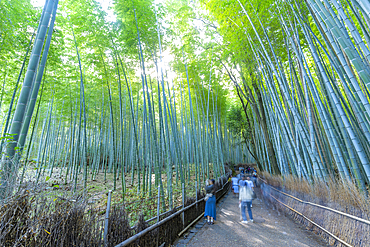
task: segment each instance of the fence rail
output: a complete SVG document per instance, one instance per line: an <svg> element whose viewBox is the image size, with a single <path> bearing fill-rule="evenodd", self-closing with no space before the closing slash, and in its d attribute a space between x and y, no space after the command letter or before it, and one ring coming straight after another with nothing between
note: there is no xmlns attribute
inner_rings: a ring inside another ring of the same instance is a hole
<svg viewBox="0 0 370 247"><path fill-rule="evenodd" d="M205 202L201 199L205 196L199 190L198 184L191 184L186 192L184 185L182 191L173 193L175 200L171 205L172 198L168 196L163 197L163 192L147 201L143 200L136 201L132 204L120 203L111 203L110 198L113 202L112 194L108 192L107 208L94 207L94 203L78 195L70 198L57 197L58 201L50 199L50 193L34 193L28 190L21 190L4 205L0 209L1 220L0 225L0 246L8 247L13 246L87 246L91 247L114 246L123 242L136 234L141 234L129 247L142 246L151 247L164 245L168 246L177 238L179 233L204 211ZM217 188L224 188L215 195L219 198L226 189L227 178L223 176L222 181L218 179L216 183ZM143 210L141 214L133 215L134 208L136 212ZM174 208L167 212L168 208ZM131 208L133 204L137 206ZM132 227L134 221L136 225Z"/></svg>
<svg viewBox="0 0 370 247"><path fill-rule="evenodd" d="M326 220L321 220L321 225L314 220L313 217L318 215L318 212L313 212L315 211L306 207L311 206L318 208L322 210L331 212L335 214L339 217L343 217L368 225L360 228L362 232L366 232L366 230L370 231L370 221L365 219L324 206L314 203L310 202L300 199L280 190L273 187L274 186L269 185L267 181L260 177L258 179L262 181L268 188L263 190L264 198L269 197L285 208L292 212L297 216L297 215L316 227L329 236L339 242L338 245L349 246L369 246L365 243L370 239L361 239L363 234L360 234L359 238L356 238L357 229L359 226L353 224L346 229L337 230L336 227L344 227L339 222L339 220L333 220L337 225L329 225ZM287 201L283 202L285 198L277 198L279 194L286 198L291 199L291 206ZM325 218L328 218L333 215L325 214ZM272 191L278 194L273 195ZM336 230L336 234L332 232ZM354 234L350 234L353 230ZM303 214L303 211L308 212ZM304 206L303 207L298 205L299 204ZM293 203L293 202L297 202L298 204ZM308 214L312 214L309 217ZM329 230L326 228L332 228Z"/></svg>
<svg viewBox="0 0 370 247"><path fill-rule="evenodd" d="M180 209L182 206L177 207L172 214L156 223L141 231L117 245L115 247L133 246L133 244L137 244L139 246L168 246L177 238L179 233L183 231L188 225L193 223L195 219L199 218L199 215L204 211L205 205L204 196L202 199L196 200L189 205L184 205L184 208ZM217 190L216 195L217 201L221 198L229 191L230 187L230 183L226 181L227 177L223 177L224 181L221 183L223 184L221 189ZM156 218L153 218L149 220L150 222Z"/></svg>
<svg viewBox="0 0 370 247"><path fill-rule="evenodd" d="M275 188L270 185L268 185L266 181L260 178L264 183L272 189L278 192L279 193L289 197L295 200L301 202L299 203L307 204L324 209L344 216L348 217L366 224L370 225L370 221L354 216L337 210L327 207L321 205L306 201L304 201L291 195L290 195Z"/></svg>

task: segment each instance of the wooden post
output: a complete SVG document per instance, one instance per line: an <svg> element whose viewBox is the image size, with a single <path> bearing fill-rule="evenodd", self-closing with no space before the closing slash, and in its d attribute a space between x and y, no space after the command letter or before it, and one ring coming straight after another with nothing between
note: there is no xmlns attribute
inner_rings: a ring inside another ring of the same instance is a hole
<svg viewBox="0 0 370 247"><path fill-rule="evenodd" d="M198 200L198 194L197 193L198 189L197 180L195 183L195 191L196 203ZM198 202L196 205L196 210L198 213Z"/></svg>
<svg viewBox="0 0 370 247"><path fill-rule="evenodd" d="M111 194L112 190L109 190L108 197L106 213L105 219L104 236L104 245L105 247L108 246L107 239L108 230L109 216L111 200Z"/></svg>
<svg viewBox="0 0 370 247"><path fill-rule="evenodd" d="M185 186L183 182L182 184L182 205L183 207L182 206L183 210L185 206ZM183 227L185 227L184 216L184 212L182 212L182 217Z"/></svg>
<svg viewBox="0 0 370 247"><path fill-rule="evenodd" d="M160 214L160 185L158 185L158 194L157 209L157 223L159 222ZM157 231L157 241L156 246L160 245L159 244L159 231Z"/></svg>

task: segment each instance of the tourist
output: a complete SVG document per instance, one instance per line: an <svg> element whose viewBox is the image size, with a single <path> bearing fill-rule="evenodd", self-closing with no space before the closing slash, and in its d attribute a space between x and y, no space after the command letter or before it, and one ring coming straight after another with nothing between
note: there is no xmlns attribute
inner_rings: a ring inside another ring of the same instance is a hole
<svg viewBox="0 0 370 247"><path fill-rule="evenodd" d="M242 223L246 224L247 223L248 223L247 217L245 212L246 208L247 208L249 216L251 222L253 222L253 219L251 207L253 195L253 184L251 181L247 180L248 176L243 176L243 181L242 179L239 183L240 187L239 192L239 202L241 207Z"/></svg>
<svg viewBox="0 0 370 247"><path fill-rule="evenodd" d="M252 181L251 180L250 176L248 175L244 177L247 179L244 180L247 186L253 191L254 191L254 185Z"/></svg>
<svg viewBox="0 0 370 247"><path fill-rule="evenodd" d="M254 168L254 170L252 174L252 180L256 187L257 187L257 172Z"/></svg>
<svg viewBox="0 0 370 247"><path fill-rule="evenodd" d="M254 191L254 185L252 181L251 180L250 176L246 176L246 180L245 181L247 185L252 191L253 193ZM252 201L251 203L251 208L252 206Z"/></svg>
<svg viewBox="0 0 370 247"><path fill-rule="evenodd" d="M229 175L228 177L228 181L226 182L231 183L230 189L233 190L232 183L232 175Z"/></svg>
<svg viewBox="0 0 370 247"><path fill-rule="evenodd" d="M239 182L242 178L242 174L243 175L240 171L238 175L237 173L237 176L236 176Z"/></svg>
<svg viewBox="0 0 370 247"><path fill-rule="evenodd" d="M236 177L234 177L230 180L232 181L232 186L233 194L234 196L239 193L239 186L238 181L240 180Z"/></svg>
<svg viewBox="0 0 370 247"><path fill-rule="evenodd" d="M204 216L207 217L207 222L209 225L214 224L214 220L216 220L216 194L215 196L216 191L215 184L215 180L213 179L209 180L208 179L209 185L205 187L206 193L206 198L205 196L206 203L205 208L205 212Z"/></svg>

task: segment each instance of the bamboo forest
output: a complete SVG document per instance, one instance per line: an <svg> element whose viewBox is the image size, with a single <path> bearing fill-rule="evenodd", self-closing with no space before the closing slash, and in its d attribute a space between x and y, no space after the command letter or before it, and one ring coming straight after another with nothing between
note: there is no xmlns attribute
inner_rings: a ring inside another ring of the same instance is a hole
<svg viewBox="0 0 370 247"><path fill-rule="evenodd" d="M235 200L236 213L240 214L237 198L233 199L238 192L231 178L238 177L238 183L253 174L255 224L263 230L268 218L258 223L258 217L270 217L255 210L264 207L281 212L313 232L329 245L342 246L370 246L370 28L370 4L368 0L55 0L1 0L0 5L0 141L2 154L0 168L0 246L204 246L199 244L181 245L181 236L207 214L208 196L215 195L222 213L229 200ZM205 226L200 231L222 226L222 219L213 226ZM211 195L206 186L210 182L216 187ZM245 244L240 246L278 246L265 243L261 245ZM301 246L289 244L280 246Z"/></svg>

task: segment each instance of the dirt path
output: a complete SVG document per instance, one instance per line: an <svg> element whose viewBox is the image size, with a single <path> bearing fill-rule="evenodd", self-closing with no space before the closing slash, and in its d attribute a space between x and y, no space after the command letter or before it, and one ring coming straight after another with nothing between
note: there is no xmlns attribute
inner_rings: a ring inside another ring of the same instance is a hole
<svg viewBox="0 0 370 247"><path fill-rule="evenodd" d="M295 246L299 247L312 246L328 246L325 241L311 232L305 230L302 226L290 219L267 207L261 199L260 189L256 189L259 199L253 201L253 206L252 211L255 223L242 224L240 221L240 210L238 206L238 198L234 197L231 193L227 196L222 204L218 209L217 214L217 222L213 225L209 225L205 224L187 244L180 246L193 247L210 246L215 247L220 246L224 247L239 246L269 246L278 247Z"/></svg>

